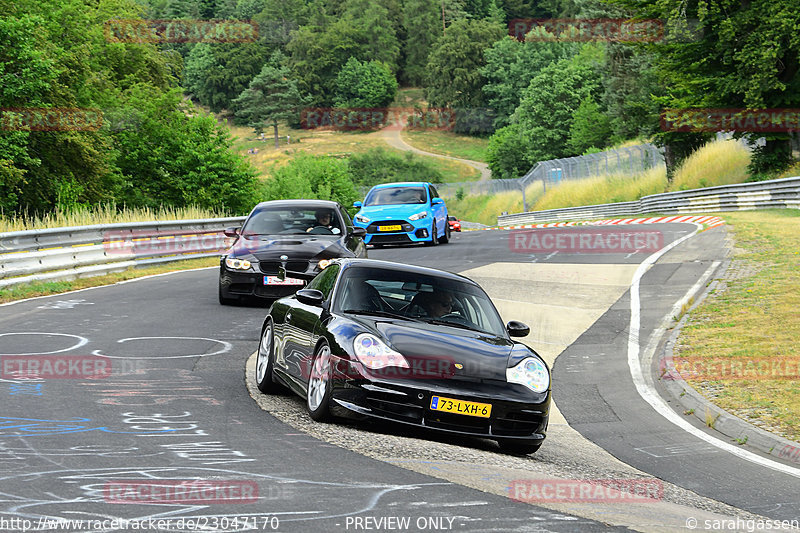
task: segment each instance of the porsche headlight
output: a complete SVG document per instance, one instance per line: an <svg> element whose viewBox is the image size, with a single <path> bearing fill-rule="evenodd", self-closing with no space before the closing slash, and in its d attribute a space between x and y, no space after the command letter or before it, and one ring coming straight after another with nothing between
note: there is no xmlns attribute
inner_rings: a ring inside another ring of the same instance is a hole
<svg viewBox="0 0 800 533"><path fill-rule="evenodd" d="M356 215L355 216L355 220L360 223L367 224L369 224L371 220L368 217L358 214Z"/></svg>
<svg viewBox="0 0 800 533"><path fill-rule="evenodd" d="M236 258L226 257L225 262L226 266L234 270L249 270L251 267L251 263L247 260L240 259Z"/></svg>
<svg viewBox="0 0 800 533"><path fill-rule="evenodd" d="M331 264L331 261L327 259L323 259L318 262L318 267L320 270L324 270L325 268Z"/></svg>
<svg viewBox="0 0 800 533"><path fill-rule="evenodd" d="M541 393L545 392L549 389L550 380L548 371L543 362L534 357L527 357L513 367L506 369L507 383L516 383L524 385L534 392Z"/></svg>
<svg viewBox="0 0 800 533"><path fill-rule="evenodd" d="M409 368L409 364L401 354L391 349L383 342L374 335L367 333L362 333L357 336L354 341L354 352L360 362L369 369L376 370L387 367L392 367Z"/></svg>
<svg viewBox="0 0 800 533"><path fill-rule="evenodd" d="M427 217L428 215L427 211L423 211L415 214L409 217L409 220L414 221L423 219Z"/></svg>

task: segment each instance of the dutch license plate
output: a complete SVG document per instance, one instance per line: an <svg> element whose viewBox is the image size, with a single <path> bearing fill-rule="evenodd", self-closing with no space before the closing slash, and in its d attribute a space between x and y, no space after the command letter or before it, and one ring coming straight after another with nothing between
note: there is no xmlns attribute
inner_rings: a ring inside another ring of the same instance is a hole
<svg viewBox="0 0 800 533"><path fill-rule="evenodd" d="M473 402L458 400L444 397L434 396L431 399L430 410L439 411L487 418L491 416L491 404Z"/></svg>
<svg viewBox="0 0 800 533"><path fill-rule="evenodd" d="M398 231L402 230L402 226L400 225L388 225L386 226L379 226L379 231Z"/></svg>
<svg viewBox="0 0 800 533"><path fill-rule="evenodd" d="M264 285L304 285L305 283L302 279L292 278L288 277L282 280L275 276L264 276Z"/></svg>

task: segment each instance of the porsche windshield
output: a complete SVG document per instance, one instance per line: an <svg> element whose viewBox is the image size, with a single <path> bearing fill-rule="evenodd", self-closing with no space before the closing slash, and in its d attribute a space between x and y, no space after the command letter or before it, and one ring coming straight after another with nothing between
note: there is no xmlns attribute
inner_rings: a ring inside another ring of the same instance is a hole
<svg viewBox="0 0 800 533"><path fill-rule="evenodd" d="M364 206L391 205L416 204L425 204L427 201L427 196L424 187L381 187L383 188L374 189L369 193L365 200Z"/></svg>
<svg viewBox="0 0 800 533"><path fill-rule="evenodd" d="M503 322L489 298L483 290L474 284L448 278L403 271L370 267L352 267L345 270L337 290L336 305L341 312L358 314L394 316L457 328L468 329L503 337L507 336Z"/></svg>
<svg viewBox="0 0 800 533"><path fill-rule="evenodd" d="M253 213L246 222L242 230L242 234L247 236L260 235L312 234L332 235L341 233L340 222L332 208L264 208Z"/></svg>

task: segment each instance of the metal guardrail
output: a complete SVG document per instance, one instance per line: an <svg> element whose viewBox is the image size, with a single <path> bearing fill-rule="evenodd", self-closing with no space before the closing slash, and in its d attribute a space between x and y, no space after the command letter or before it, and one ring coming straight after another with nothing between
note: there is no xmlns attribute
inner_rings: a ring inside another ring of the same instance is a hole
<svg viewBox="0 0 800 533"><path fill-rule="evenodd" d="M36 281L59 280L111 273L132 267L220 255L225 246L223 231L226 227L240 225L247 217L230 217L230 218L109 224L0 233L0 288Z"/></svg>
<svg viewBox="0 0 800 533"><path fill-rule="evenodd" d="M502 226L582 219L635 216L651 213L670 214L682 214L774 208L791 208L800 209L800 176L775 180L729 185L651 195L636 201L547 210L498 216L498 225Z"/></svg>

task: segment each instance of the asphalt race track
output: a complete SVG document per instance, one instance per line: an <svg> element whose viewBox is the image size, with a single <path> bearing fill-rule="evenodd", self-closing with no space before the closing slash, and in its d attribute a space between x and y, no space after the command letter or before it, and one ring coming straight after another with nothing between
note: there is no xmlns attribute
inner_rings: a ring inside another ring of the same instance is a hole
<svg viewBox="0 0 800 533"><path fill-rule="evenodd" d="M301 399L276 397L271 416L249 395L244 366L257 347L264 306L221 307L217 302L215 269L182 272L0 306L0 355L3 359L0 394L0 531L200 531L607 531L611 530L672 531L692 516L791 519L800 518L799 478L740 459L670 424L639 396L627 364L631 305L630 279L650 253L530 253L513 245L514 232L479 231L456 234L447 246L371 249L370 258L402 261L466 273L486 287L506 320L518 318L531 324L532 334L525 340L553 363L555 412L547 441L535 457L502 456L490 443L476 439L455 442L391 428L344 426L318 424L306 432ZM641 328L637 341L643 350L652 331L714 262L724 258L724 228L716 228L694 236L665 255L641 278ZM572 506L520 502L509 498L508 479L523 479L531 473L564 478L610 477L615 471L664 480L663 502L613 506L602 502ZM85 367L75 376L58 379L22 379L9 371L17 355L51 361L68 356L94 364L95 378L88 378ZM200 479L213 484L215 496L183 501L165 496L176 485ZM695 231L694 224L649 226L666 245ZM384 458L375 458L394 442L399 444Z"/></svg>

